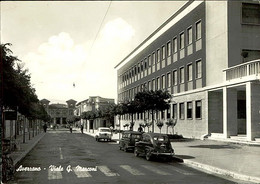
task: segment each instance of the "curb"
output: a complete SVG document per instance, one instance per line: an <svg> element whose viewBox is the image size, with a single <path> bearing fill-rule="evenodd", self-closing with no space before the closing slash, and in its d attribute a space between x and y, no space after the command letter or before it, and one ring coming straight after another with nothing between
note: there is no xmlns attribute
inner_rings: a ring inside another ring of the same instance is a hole
<svg viewBox="0 0 260 184"><path fill-rule="evenodd" d="M26 156L36 145L46 134L47 133L41 133L43 134L39 136L37 140L33 143L32 144L29 148L30 149L25 150L25 152L22 152L20 156L14 160L14 165L16 169L18 165Z"/></svg>
<svg viewBox="0 0 260 184"><path fill-rule="evenodd" d="M247 181L260 184L260 178L246 175L241 174L227 170L212 166L205 164L203 164L198 162L192 161L185 159L183 159L179 157L174 156L174 158L181 162L182 162L186 165L196 169L198 169L205 172L206 171L221 175L223 175L231 177L235 179L244 180L242 181Z"/></svg>

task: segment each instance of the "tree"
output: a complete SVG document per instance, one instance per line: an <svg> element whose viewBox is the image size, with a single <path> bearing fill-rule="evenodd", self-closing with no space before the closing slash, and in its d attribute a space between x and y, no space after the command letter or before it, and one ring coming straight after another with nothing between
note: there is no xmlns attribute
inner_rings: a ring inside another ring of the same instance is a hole
<svg viewBox="0 0 260 184"><path fill-rule="evenodd" d="M163 127L164 123L160 120L156 122L156 124L160 130L160 134L161 132L161 128Z"/></svg>
<svg viewBox="0 0 260 184"><path fill-rule="evenodd" d="M173 118L169 119L168 119L166 123L167 127L167 135L168 133L168 127L172 127L172 131L173 135L174 133L173 129L177 122L177 119L171 119Z"/></svg>
<svg viewBox="0 0 260 184"><path fill-rule="evenodd" d="M146 111L152 115L152 132L154 132L154 113L168 109L169 109L170 105L171 98L172 98L170 93L167 91L158 90L156 91L150 90L152 91L146 91L138 92L135 96L135 100L138 107L139 112L144 112Z"/></svg>

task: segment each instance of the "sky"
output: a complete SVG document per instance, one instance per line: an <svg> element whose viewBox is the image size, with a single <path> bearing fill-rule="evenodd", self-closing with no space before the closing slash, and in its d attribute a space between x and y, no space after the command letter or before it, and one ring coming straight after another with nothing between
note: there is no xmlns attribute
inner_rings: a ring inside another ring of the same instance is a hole
<svg viewBox="0 0 260 184"><path fill-rule="evenodd" d="M20 59L24 68L29 70L32 85L36 90L36 94L40 100L44 98L49 100L53 103L64 102L70 99L74 99L78 102L89 98L89 96L98 96L117 99L117 79L115 66L121 61L144 40L163 23L177 11L186 1L94 1L1 1L1 44L6 43L12 43L11 49L14 55Z"/></svg>

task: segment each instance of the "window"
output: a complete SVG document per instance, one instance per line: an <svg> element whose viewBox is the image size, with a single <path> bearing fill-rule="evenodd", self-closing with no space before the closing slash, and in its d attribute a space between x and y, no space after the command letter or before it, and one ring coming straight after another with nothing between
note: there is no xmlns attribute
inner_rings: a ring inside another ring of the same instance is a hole
<svg viewBox="0 0 260 184"><path fill-rule="evenodd" d="M144 70L148 69L147 68L147 59L145 57L144 62Z"/></svg>
<svg viewBox="0 0 260 184"><path fill-rule="evenodd" d="M167 56L170 56L171 54L171 42L168 42L167 45Z"/></svg>
<svg viewBox="0 0 260 184"><path fill-rule="evenodd" d="M177 119L177 104L173 104L172 107L172 117L173 119Z"/></svg>
<svg viewBox="0 0 260 184"><path fill-rule="evenodd" d="M161 111L161 118L164 119L165 119L165 111Z"/></svg>
<svg viewBox="0 0 260 184"><path fill-rule="evenodd" d="M170 109L168 109L166 110L167 118L168 120L170 117Z"/></svg>
<svg viewBox="0 0 260 184"><path fill-rule="evenodd" d="M140 63L138 63L137 72L139 75L140 71Z"/></svg>
<svg viewBox="0 0 260 184"><path fill-rule="evenodd" d="M157 52L157 62L160 62L160 49L158 49Z"/></svg>
<svg viewBox="0 0 260 184"><path fill-rule="evenodd" d="M191 119L192 117L192 102L187 102L187 118Z"/></svg>
<svg viewBox="0 0 260 184"><path fill-rule="evenodd" d="M176 70L174 71L173 72L173 85L177 85L177 70Z"/></svg>
<svg viewBox="0 0 260 184"><path fill-rule="evenodd" d="M196 40L200 39L201 37L201 21L200 21L196 23Z"/></svg>
<svg viewBox="0 0 260 184"><path fill-rule="evenodd" d="M158 76L157 81L157 88L155 89L159 90L160 88L160 78Z"/></svg>
<svg viewBox="0 0 260 184"><path fill-rule="evenodd" d="M180 69L180 83L184 83L184 67L183 67L181 68Z"/></svg>
<svg viewBox="0 0 260 184"><path fill-rule="evenodd" d="M162 59L165 59L165 46L162 46Z"/></svg>
<svg viewBox="0 0 260 184"><path fill-rule="evenodd" d="M155 79L153 79L152 82L153 91L157 90L156 89L155 86L156 88L155 83Z"/></svg>
<svg viewBox="0 0 260 184"><path fill-rule="evenodd" d="M187 67L187 71L188 69L187 73L188 77L187 75L188 81L192 81L192 64L189 64Z"/></svg>
<svg viewBox="0 0 260 184"><path fill-rule="evenodd" d="M191 27L187 29L187 43L188 45L192 43L192 27Z"/></svg>
<svg viewBox="0 0 260 184"><path fill-rule="evenodd" d="M256 24L260 24L260 6L259 4L247 3L242 3L242 23Z"/></svg>
<svg viewBox="0 0 260 184"><path fill-rule="evenodd" d="M202 66L201 61L197 61L196 64L196 79L203 77L202 76Z"/></svg>
<svg viewBox="0 0 260 184"><path fill-rule="evenodd" d="M141 61L141 73L143 70L143 61Z"/></svg>
<svg viewBox="0 0 260 184"><path fill-rule="evenodd" d="M148 66L150 67L152 64L151 55L149 55L148 58Z"/></svg>
<svg viewBox="0 0 260 184"><path fill-rule="evenodd" d="M148 90L152 90L152 85L151 81L148 81Z"/></svg>
<svg viewBox="0 0 260 184"><path fill-rule="evenodd" d="M184 33L181 33L180 36L180 49L183 49L184 47L184 42L185 44L184 39Z"/></svg>
<svg viewBox="0 0 260 184"><path fill-rule="evenodd" d="M167 73L167 86L168 88L171 87L171 73Z"/></svg>
<svg viewBox="0 0 260 184"><path fill-rule="evenodd" d="M163 75L162 78L162 89L165 89L166 85L165 75Z"/></svg>
<svg viewBox="0 0 260 184"><path fill-rule="evenodd" d="M177 51L177 38L176 36L173 40L173 53L176 53Z"/></svg>
<svg viewBox="0 0 260 184"><path fill-rule="evenodd" d="M243 61L244 62L245 62L258 59L260 58L260 50L253 50L243 49L241 54Z"/></svg>
<svg viewBox="0 0 260 184"><path fill-rule="evenodd" d="M196 110L195 108L196 113L195 111L196 117L198 119L200 119L202 116L202 111L201 113L202 108L202 104L201 101L196 101L196 105L195 103L196 107Z"/></svg>
<svg viewBox="0 0 260 184"><path fill-rule="evenodd" d="M155 58L156 60L155 56L155 53L153 53L152 56L152 64L155 64Z"/></svg>
<svg viewBox="0 0 260 184"><path fill-rule="evenodd" d="M180 107L179 110L179 117L180 119L184 119L184 103L180 103L179 106Z"/></svg>

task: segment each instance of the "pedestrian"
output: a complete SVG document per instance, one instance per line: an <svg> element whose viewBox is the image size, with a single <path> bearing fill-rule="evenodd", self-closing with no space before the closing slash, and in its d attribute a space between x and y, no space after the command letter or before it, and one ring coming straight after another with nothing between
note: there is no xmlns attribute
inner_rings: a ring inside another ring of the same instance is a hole
<svg viewBox="0 0 260 184"><path fill-rule="evenodd" d="M70 125L70 129L69 127L70 130L70 133L72 133L72 125Z"/></svg>
<svg viewBox="0 0 260 184"><path fill-rule="evenodd" d="M140 132L144 131L143 130L140 124L138 130Z"/></svg>
<svg viewBox="0 0 260 184"><path fill-rule="evenodd" d="M43 127L45 134L47 130L47 126L46 122L43 126Z"/></svg>
<svg viewBox="0 0 260 184"><path fill-rule="evenodd" d="M83 133L83 125L81 125L81 133Z"/></svg>

